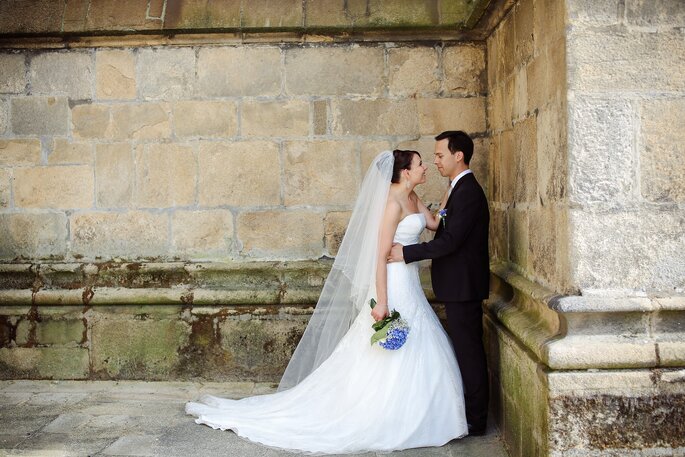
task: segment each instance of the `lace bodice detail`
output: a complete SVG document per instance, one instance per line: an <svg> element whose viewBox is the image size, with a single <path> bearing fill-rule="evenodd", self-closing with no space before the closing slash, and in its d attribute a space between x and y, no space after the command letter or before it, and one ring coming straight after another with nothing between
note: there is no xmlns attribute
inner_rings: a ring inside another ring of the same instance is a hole
<svg viewBox="0 0 685 457"><path fill-rule="evenodd" d="M419 243L419 237L426 225L425 216L421 213L413 213L403 218L398 224L393 242L405 245L409 245Z"/></svg>

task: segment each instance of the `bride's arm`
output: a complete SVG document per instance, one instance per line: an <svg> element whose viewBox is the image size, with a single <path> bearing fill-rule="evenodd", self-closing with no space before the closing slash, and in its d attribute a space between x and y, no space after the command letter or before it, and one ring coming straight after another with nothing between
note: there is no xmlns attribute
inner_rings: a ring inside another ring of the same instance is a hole
<svg viewBox="0 0 685 457"><path fill-rule="evenodd" d="M387 258L392 247L393 238L400 220L401 210L400 204L393 200L389 200L386 206L379 231L379 245L376 272L376 282L377 304L373 309L371 313L375 320L380 320L388 315L387 278Z"/></svg>

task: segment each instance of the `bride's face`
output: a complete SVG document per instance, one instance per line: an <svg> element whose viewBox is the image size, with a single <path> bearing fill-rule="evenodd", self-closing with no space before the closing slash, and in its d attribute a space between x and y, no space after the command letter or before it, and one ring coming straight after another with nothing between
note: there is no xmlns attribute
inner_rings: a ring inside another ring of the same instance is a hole
<svg viewBox="0 0 685 457"><path fill-rule="evenodd" d="M422 184L426 182L426 173L427 167L423 163L419 155L415 154L414 153L411 164L410 169L406 171L409 181L414 185Z"/></svg>

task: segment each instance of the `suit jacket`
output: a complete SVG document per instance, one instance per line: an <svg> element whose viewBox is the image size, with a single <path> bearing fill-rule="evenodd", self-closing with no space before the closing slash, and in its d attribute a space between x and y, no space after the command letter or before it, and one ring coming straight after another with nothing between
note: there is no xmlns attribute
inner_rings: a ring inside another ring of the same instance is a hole
<svg viewBox="0 0 685 457"><path fill-rule="evenodd" d="M433 289L437 299L444 302L473 301L486 299L489 294L489 254L488 249L489 215L488 203L482 188L473 174L469 173L460 178L451 192L445 208L447 212L446 217L440 223L434 239L428 242L405 246L403 252L405 262L409 263L425 259L432 259L431 274Z"/></svg>

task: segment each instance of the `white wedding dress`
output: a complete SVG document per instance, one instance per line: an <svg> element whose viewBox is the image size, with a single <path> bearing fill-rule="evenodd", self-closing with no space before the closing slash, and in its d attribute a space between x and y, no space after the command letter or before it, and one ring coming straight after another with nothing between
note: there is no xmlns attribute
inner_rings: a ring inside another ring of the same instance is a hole
<svg viewBox="0 0 685 457"><path fill-rule="evenodd" d="M417 264L391 263L387 267L388 302L408 323L411 329L405 346L393 351L370 345L373 320L368 306L361 310L351 327L328 358L295 387L272 394L233 400L204 395L198 403L187 403L186 412L197 417L197 423L224 430L231 429L240 436L270 447L308 453L337 454L370 451L389 451L428 446L440 446L467 433L461 377L451 344L440 322L425 297L420 283ZM424 216L418 213L407 216L399 223L394 240L405 245L417 243L425 224Z"/></svg>

